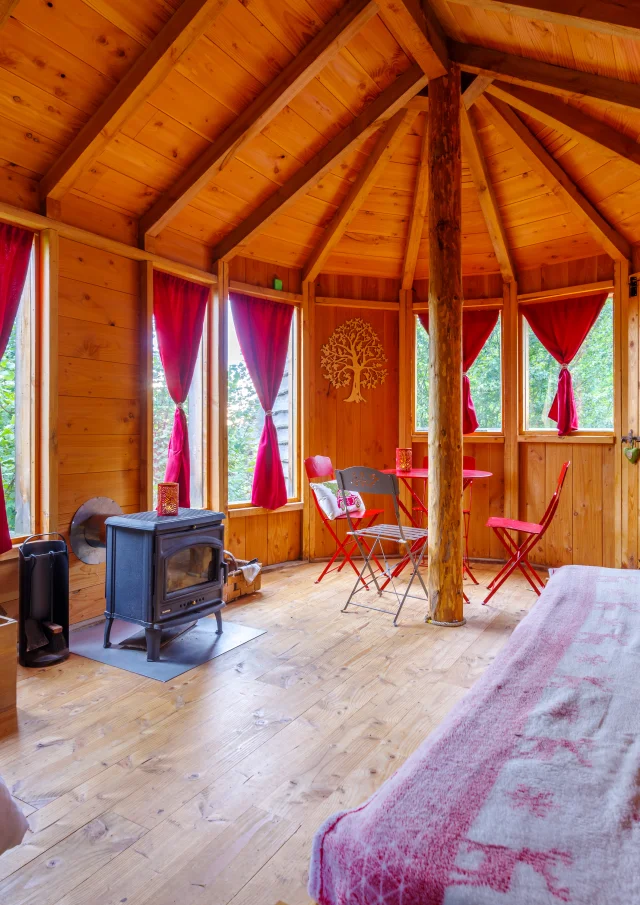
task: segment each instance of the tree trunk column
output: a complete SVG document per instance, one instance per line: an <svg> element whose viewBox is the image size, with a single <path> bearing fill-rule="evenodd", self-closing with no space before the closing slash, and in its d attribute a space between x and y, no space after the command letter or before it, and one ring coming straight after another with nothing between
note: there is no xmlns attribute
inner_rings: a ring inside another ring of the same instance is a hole
<svg viewBox="0 0 640 905"><path fill-rule="evenodd" d="M428 583L432 621L440 624L463 625L463 596L462 449L462 334L460 72L457 64L450 64L448 75L429 81L428 146L429 186L428 219L429 255L429 305L430 387L428 517L429 542Z"/></svg>

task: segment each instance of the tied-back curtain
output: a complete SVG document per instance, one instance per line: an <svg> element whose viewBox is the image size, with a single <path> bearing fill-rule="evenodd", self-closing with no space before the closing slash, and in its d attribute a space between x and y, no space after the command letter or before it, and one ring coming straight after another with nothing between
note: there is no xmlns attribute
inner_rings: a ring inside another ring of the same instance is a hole
<svg viewBox="0 0 640 905"><path fill-rule="evenodd" d="M470 381L467 373L479 355L497 323L499 315L499 309L463 309L463 379L462 396L463 434L469 434L475 432L479 425L471 393ZM419 314L420 322L428 334L429 320L428 312Z"/></svg>
<svg viewBox="0 0 640 905"><path fill-rule="evenodd" d="M0 223L0 360L3 357L10 337L20 302L28 270L30 253L33 243L33 233L8 224ZM0 554L11 549L12 544L9 531L1 472L0 475Z"/></svg>
<svg viewBox="0 0 640 905"><path fill-rule="evenodd" d="M259 444L252 486L252 505L275 511L287 503L287 493L283 469L279 451L277 432L272 416L272 411L283 376L286 363L293 312L293 306L231 292L230 298L234 322L239 343L245 362L261 405L265 413L265 421Z"/></svg>
<svg viewBox="0 0 640 905"><path fill-rule="evenodd" d="M153 308L159 351L170 396L176 405L174 420L169 446L165 481L179 482L179 505L186 508L190 507L190 461L187 419L183 408L192 380L201 340L209 288L160 271L154 271L154 289Z"/></svg>
<svg viewBox="0 0 640 905"><path fill-rule="evenodd" d="M522 311L534 333L544 347L561 366L556 394L547 417L558 423L558 436L565 436L579 429L578 417L573 390L571 374L568 367L575 357L602 310L609 293L605 292L556 301L536 303L522 306Z"/></svg>

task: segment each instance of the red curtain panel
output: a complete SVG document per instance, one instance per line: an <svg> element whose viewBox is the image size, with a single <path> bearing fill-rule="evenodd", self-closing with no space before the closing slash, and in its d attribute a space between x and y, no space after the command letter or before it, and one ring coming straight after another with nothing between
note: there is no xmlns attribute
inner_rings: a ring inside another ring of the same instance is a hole
<svg viewBox="0 0 640 905"><path fill-rule="evenodd" d="M557 391L548 415L550 419L558 422L558 436L566 436L579 427L571 376L568 366L572 362L600 313L609 294L607 291L600 293L574 297L568 299L524 305L520 308L536 336L545 348L561 366Z"/></svg>
<svg viewBox="0 0 640 905"><path fill-rule="evenodd" d="M190 507L190 458L187 420L183 405L187 398L192 380L201 340L205 313L210 289L205 285L197 284L160 271L154 271L154 291L153 310L159 350L170 395L176 406L164 481L179 482L179 505L186 508Z"/></svg>
<svg viewBox="0 0 640 905"><path fill-rule="evenodd" d="M272 416L272 411L283 376L287 355L293 311L293 306L230 292L230 298L234 322L239 343L245 362L265 414L265 421L259 445L252 487L252 505L275 511L287 503L287 492L279 451L277 432Z"/></svg>
<svg viewBox="0 0 640 905"><path fill-rule="evenodd" d="M479 355L496 325L499 315L499 309L469 309L463 311L463 386L462 390L463 422L463 434L469 434L475 432L479 426L471 393L470 381L467 373ZM429 318L427 312L419 314L420 321L428 334Z"/></svg>
<svg viewBox="0 0 640 905"><path fill-rule="evenodd" d="M28 269L30 255L33 242L33 233L8 224L0 223L0 359L3 357L10 337L22 294ZM0 554L11 549L12 544L9 532L2 477L0 472Z"/></svg>

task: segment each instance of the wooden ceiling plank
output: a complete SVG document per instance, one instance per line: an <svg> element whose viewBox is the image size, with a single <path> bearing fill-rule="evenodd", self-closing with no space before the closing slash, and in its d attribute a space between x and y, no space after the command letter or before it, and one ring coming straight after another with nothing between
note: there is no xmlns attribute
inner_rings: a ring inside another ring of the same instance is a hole
<svg viewBox="0 0 640 905"><path fill-rule="evenodd" d="M552 128L581 140L585 139L597 146L598 150L610 151L639 166L640 166L640 146L636 141L556 97L540 91L495 82L487 89L488 93Z"/></svg>
<svg viewBox="0 0 640 905"><path fill-rule="evenodd" d="M588 97L640 110L640 84L564 67L480 46L455 42L449 42L451 59L458 63L463 71L489 76L507 82L531 88L536 88L567 97Z"/></svg>
<svg viewBox="0 0 640 905"><path fill-rule="evenodd" d="M383 126L375 146L327 228L318 244L314 249L306 265L303 275L303 280L315 280L323 268L325 262L362 206L372 187L376 184L381 172L388 163L417 116L414 110L401 109Z"/></svg>
<svg viewBox="0 0 640 905"><path fill-rule="evenodd" d="M18 2L18 0L0 0L0 29L10 17Z"/></svg>
<svg viewBox="0 0 640 905"><path fill-rule="evenodd" d="M496 12L546 22L555 26L576 27L585 29L591 32L624 38L640 38L640 9L637 4L627 3L616 0L591 0L587 3L582 0L564 0L560 3L555 0L522 0L522 2L505 2L505 0L455 0L456 4L492 12Z"/></svg>
<svg viewBox="0 0 640 905"><path fill-rule="evenodd" d="M493 188L475 126L466 107L461 104L461 121L462 143L465 158L478 193L480 204L504 282L510 283L517 278L504 228Z"/></svg>
<svg viewBox="0 0 640 905"><path fill-rule="evenodd" d="M383 123L403 107L427 82L427 78L417 63L402 74L311 160L297 171L289 181L268 198L242 222L229 233L213 250L213 261L228 260L241 252L257 234L315 186L351 152L381 127Z"/></svg>
<svg viewBox="0 0 640 905"><path fill-rule="evenodd" d="M141 220L139 230L141 238L145 235L156 236L241 150L246 144L266 127L323 69L378 11L377 3L372 0L350 0L271 83L176 181L174 185L159 199Z"/></svg>
<svg viewBox="0 0 640 905"><path fill-rule="evenodd" d="M426 215L428 198L428 124L425 120L416 183L412 204L411 217L404 258L402 276L402 289L411 289L413 285Z"/></svg>
<svg viewBox="0 0 640 905"><path fill-rule="evenodd" d="M132 113L143 104L174 67L188 48L206 32L230 0L186 0L135 62L97 111L83 127L60 157L40 182L40 195L42 202L47 199L58 200L72 187L84 168L97 158Z"/></svg>
<svg viewBox="0 0 640 905"><path fill-rule="evenodd" d="M556 195L564 200L570 211L576 215L587 231L611 257L617 260L629 259L631 252L630 244L621 236L615 230L579 190L566 173L519 118L513 109L498 99L486 95L478 99L477 106L485 117L500 131L507 136L513 147L545 182Z"/></svg>
<svg viewBox="0 0 640 905"><path fill-rule="evenodd" d="M462 95L462 103L468 111L475 102L488 88L494 81L493 76L477 75L472 83L466 89Z"/></svg>
<svg viewBox="0 0 640 905"><path fill-rule="evenodd" d="M439 78L447 73L448 56L446 36L437 18L426 0L421 3L420 0L377 0L380 11L380 16L405 52L419 64L428 78Z"/></svg>

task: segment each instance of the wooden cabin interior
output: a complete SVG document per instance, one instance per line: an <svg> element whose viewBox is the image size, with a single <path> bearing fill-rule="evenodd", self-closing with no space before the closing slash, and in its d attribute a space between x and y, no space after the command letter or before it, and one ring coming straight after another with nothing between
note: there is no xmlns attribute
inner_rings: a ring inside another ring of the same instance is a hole
<svg viewBox="0 0 640 905"><path fill-rule="evenodd" d="M604 903L636 900L640 835L637 679L640 644L640 302L640 7L608 0L135 0L0 0L0 719L0 889L5 905L368 905ZM556 719L523 754L522 679L529 676L531 720ZM494 797L520 763L529 778L510 790L509 842ZM402 808L415 779L440 795L409 820ZM543 784L552 766L563 776L578 814ZM598 750L617 750L627 746L597 784ZM578 855L610 846L606 866Z"/></svg>

